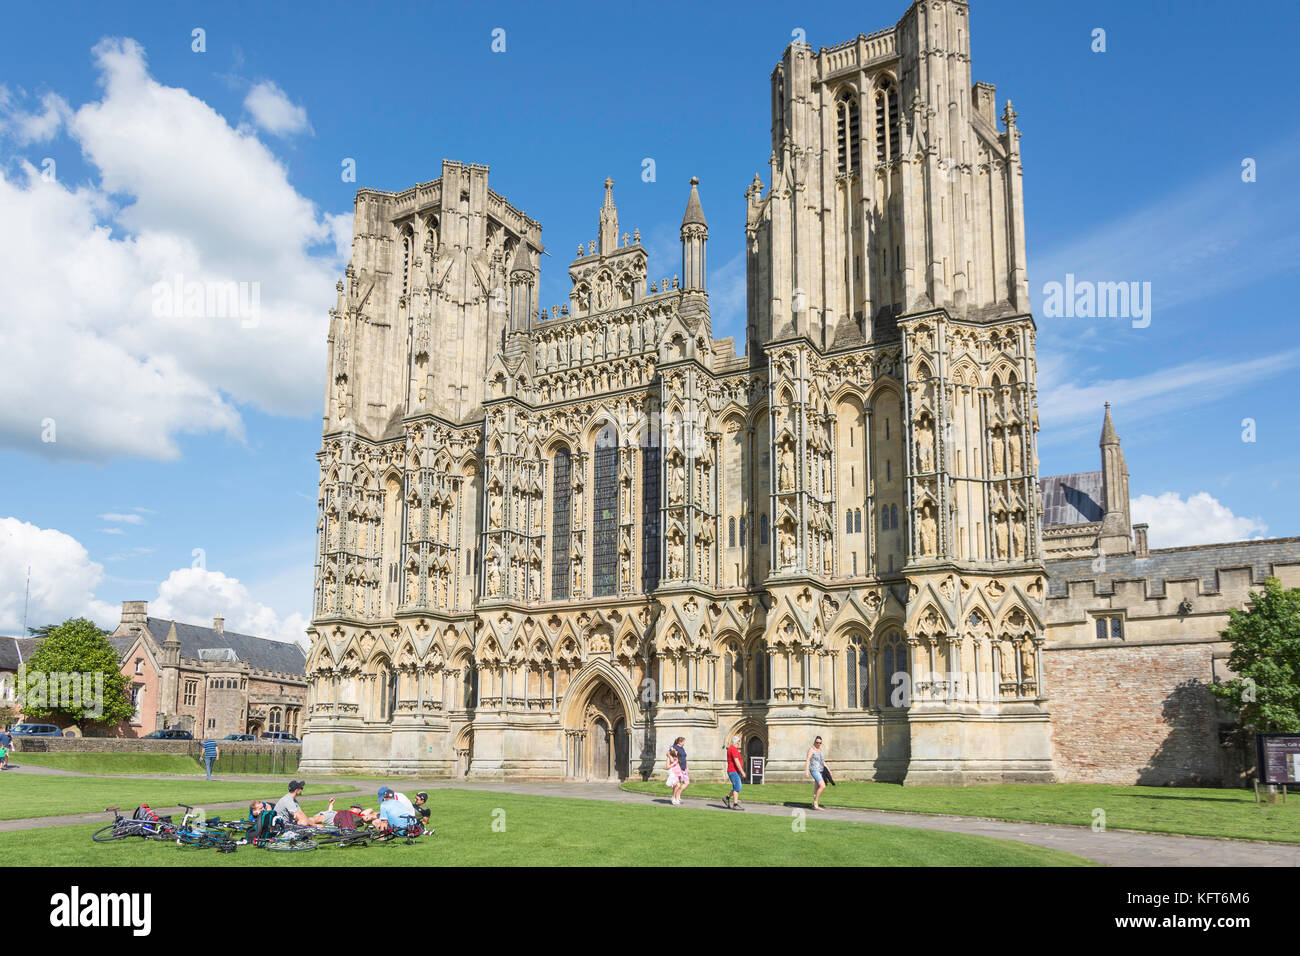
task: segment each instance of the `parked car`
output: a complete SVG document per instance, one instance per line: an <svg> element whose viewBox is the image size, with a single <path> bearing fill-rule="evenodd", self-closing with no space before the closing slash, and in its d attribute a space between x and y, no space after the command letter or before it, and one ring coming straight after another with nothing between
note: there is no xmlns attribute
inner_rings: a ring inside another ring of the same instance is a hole
<svg viewBox="0 0 1300 956"><path fill-rule="evenodd" d="M256 741L256 736L249 734L229 734L221 739L225 741L246 742L252 742Z"/></svg>
<svg viewBox="0 0 1300 956"><path fill-rule="evenodd" d="M300 743L300 740L295 735L285 732L265 732L262 736L262 740L274 743Z"/></svg>
<svg viewBox="0 0 1300 956"><path fill-rule="evenodd" d="M186 740L193 740L193 734L188 731L177 729L167 729L165 730L157 730L147 735L142 739Z"/></svg>
<svg viewBox="0 0 1300 956"><path fill-rule="evenodd" d="M64 736L62 730L54 724L20 723L13 728L10 732L12 736L60 737Z"/></svg>

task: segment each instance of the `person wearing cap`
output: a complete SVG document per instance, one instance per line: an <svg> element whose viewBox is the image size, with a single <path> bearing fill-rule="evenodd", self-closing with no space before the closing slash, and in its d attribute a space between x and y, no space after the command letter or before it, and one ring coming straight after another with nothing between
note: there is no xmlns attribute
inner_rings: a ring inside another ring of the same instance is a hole
<svg viewBox="0 0 1300 956"><path fill-rule="evenodd" d="M393 791L390 787L384 786L379 789L378 796L380 801L379 816L389 827L400 828L409 826L412 822L412 818L419 819L419 815L408 797L404 794Z"/></svg>
<svg viewBox="0 0 1300 956"><path fill-rule="evenodd" d="M323 823L324 813L309 818L302 810L298 801L305 787L305 781L291 780L288 786L288 792L276 802L274 809L278 817L288 822L304 826L318 826ZM333 810L333 800L330 800L329 809Z"/></svg>
<svg viewBox="0 0 1300 956"><path fill-rule="evenodd" d="M427 822L431 814L431 809L427 806L428 796L427 792L421 791L416 794L414 804L414 808L422 820Z"/></svg>

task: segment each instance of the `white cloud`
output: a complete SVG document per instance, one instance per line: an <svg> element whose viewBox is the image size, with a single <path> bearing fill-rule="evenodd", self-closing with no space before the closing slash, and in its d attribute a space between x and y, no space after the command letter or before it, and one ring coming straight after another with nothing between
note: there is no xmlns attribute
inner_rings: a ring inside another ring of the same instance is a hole
<svg viewBox="0 0 1300 956"><path fill-rule="evenodd" d="M118 619L117 608L94 598L94 591L104 577L102 565L90 560L87 550L75 539L60 531L41 528L12 517L0 518L0 631L10 634L21 634L28 570L30 566L30 597L28 601L27 623L32 627L61 622L70 617L85 616L103 627L115 624Z"/></svg>
<svg viewBox="0 0 1300 956"><path fill-rule="evenodd" d="M1207 358L1127 378L1101 379L1085 385L1057 380L1074 370L1054 358L1040 362L1040 383L1039 408L1045 435L1040 444L1072 443L1080 434L1100 431L1104 402L1111 401L1114 412L1127 423L1163 416L1196 404L1213 401L1233 392L1256 386L1262 381L1300 366L1300 349L1291 349L1240 361Z"/></svg>
<svg viewBox="0 0 1300 956"><path fill-rule="evenodd" d="M48 456L101 460L127 455L169 460L178 456L177 435L216 431L241 441L244 427L238 404L251 404L271 413L303 416L319 413L326 329L335 281L346 257L344 216L323 215L289 184L284 166L251 130L237 129L190 92L160 84L148 73L143 50L132 40L104 40L94 49L103 95L73 111L66 130L99 177L80 187L45 181L31 164L21 160L0 175L0 258L9 274L23 276L0 301L0 352L6 356L6 374L0 377L0 444ZM208 291L238 282L258 291L256 316L229 307L197 319L158 314L162 293L178 278ZM41 440L52 424L54 441Z"/></svg>
<svg viewBox="0 0 1300 956"><path fill-rule="evenodd" d="M199 625L210 625L215 615L221 614L228 630L276 640L295 642L306 646L305 630L309 623L303 614L295 613L282 617L272 608L253 599L248 590L240 581L221 572L194 568L173 570L168 578L160 584L157 598L149 604L149 616L167 618Z"/></svg>
<svg viewBox="0 0 1300 956"><path fill-rule="evenodd" d="M1199 492L1184 499L1177 492L1165 492L1158 495L1142 495L1130 501L1130 510L1133 523L1149 523L1149 544L1153 549L1238 541L1261 537L1267 533L1267 525L1259 518L1238 516L1207 492Z"/></svg>
<svg viewBox="0 0 1300 956"><path fill-rule="evenodd" d="M30 604L27 619L30 626L59 623L71 617L84 616L110 631L120 622L120 605L97 600L95 592L106 580L102 564L90 560L87 550L73 537L57 530L40 528L12 517L0 518L0 633L17 634L21 633L27 573L31 568ZM210 625L215 614L223 614L226 628L241 633L306 645L305 632L309 620L300 612L282 616L273 608L254 599L241 581L218 571L188 568L174 570L157 588L156 597L149 602L149 614L199 625ZM141 547L109 558L114 561L149 552L153 549ZM145 596L138 591L125 597L136 600ZM122 529L103 529L111 533ZM119 587L126 583L116 578Z"/></svg>
<svg viewBox="0 0 1300 956"><path fill-rule="evenodd" d="M12 136L20 146L49 141L60 131L71 116L72 112L66 101L55 93L47 92L41 98L41 108L39 112L28 112L15 107L12 94L6 89L0 89L0 129Z"/></svg>
<svg viewBox="0 0 1300 956"><path fill-rule="evenodd" d="M99 516L101 520L139 525L143 523L144 519L140 514L111 513L107 513Z"/></svg>
<svg viewBox="0 0 1300 956"><path fill-rule="evenodd" d="M244 100L244 107L252 116L257 126L276 136L284 136L310 130L306 111L303 107L293 104L285 93L274 82L264 81L253 86Z"/></svg>

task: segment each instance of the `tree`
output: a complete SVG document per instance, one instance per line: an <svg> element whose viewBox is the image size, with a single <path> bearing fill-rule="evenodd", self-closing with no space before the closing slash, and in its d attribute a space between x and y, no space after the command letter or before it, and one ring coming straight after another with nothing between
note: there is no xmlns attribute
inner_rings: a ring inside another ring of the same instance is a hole
<svg viewBox="0 0 1300 956"><path fill-rule="evenodd" d="M1271 577L1266 580L1262 591L1255 593L1247 610L1229 609L1229 625L1220 635L1234 646L1227 664L1239 676L1234 680L1211 686L1212 693L1238 713L1245 727L1257 733L1300 733L1300 588L1284 589L1277 578Z"/></svg>
<svg viewBox="0 0 1300 956"><path fill-rule="evenodd" d="M45 637L25 664L25 680L19 683L25 720L55 721L59 718L75 723L88 722L109 724L130 718L135 713L129 698L127 678L121 674L119 655L110 643L105 632L84 618L75 618L44 629Z"/></svg>

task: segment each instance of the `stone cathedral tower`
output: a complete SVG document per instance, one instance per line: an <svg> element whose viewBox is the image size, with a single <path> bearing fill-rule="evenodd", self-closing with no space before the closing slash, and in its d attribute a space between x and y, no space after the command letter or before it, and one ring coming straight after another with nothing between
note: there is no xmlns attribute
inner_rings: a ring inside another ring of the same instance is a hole
<svg viewBox="0 0 1300 956"><path fill-rule="evenodd" d="M1027 295L1019 136L1010 101L998 116L994 86L971 82L969 8L962 0L918 0L894 27L825 49L792 44L771 75L772 137L767 184L756 174L747 194L748 293L746 354L712 335L707 280L708 224L695 178L682 215L680 273L654 281L638 232L621 234L611 180L606 179L595 232L569 264L569 302L543 311L539 302L540 226L488 188L487 167L444 162L441 178L398 194L358 192L352 262L333 314L321 477L319 547L305 767L517 777L601 778L652 773L672 738L686 735L701 770L721 769L723 741L740 734L749 753L766 755L769 779L798 779L811 737L825 736L844 775L919 783L1053 779L1048 709L1042 676L1044 574L1037 493L1035 332Z"/></svg>

